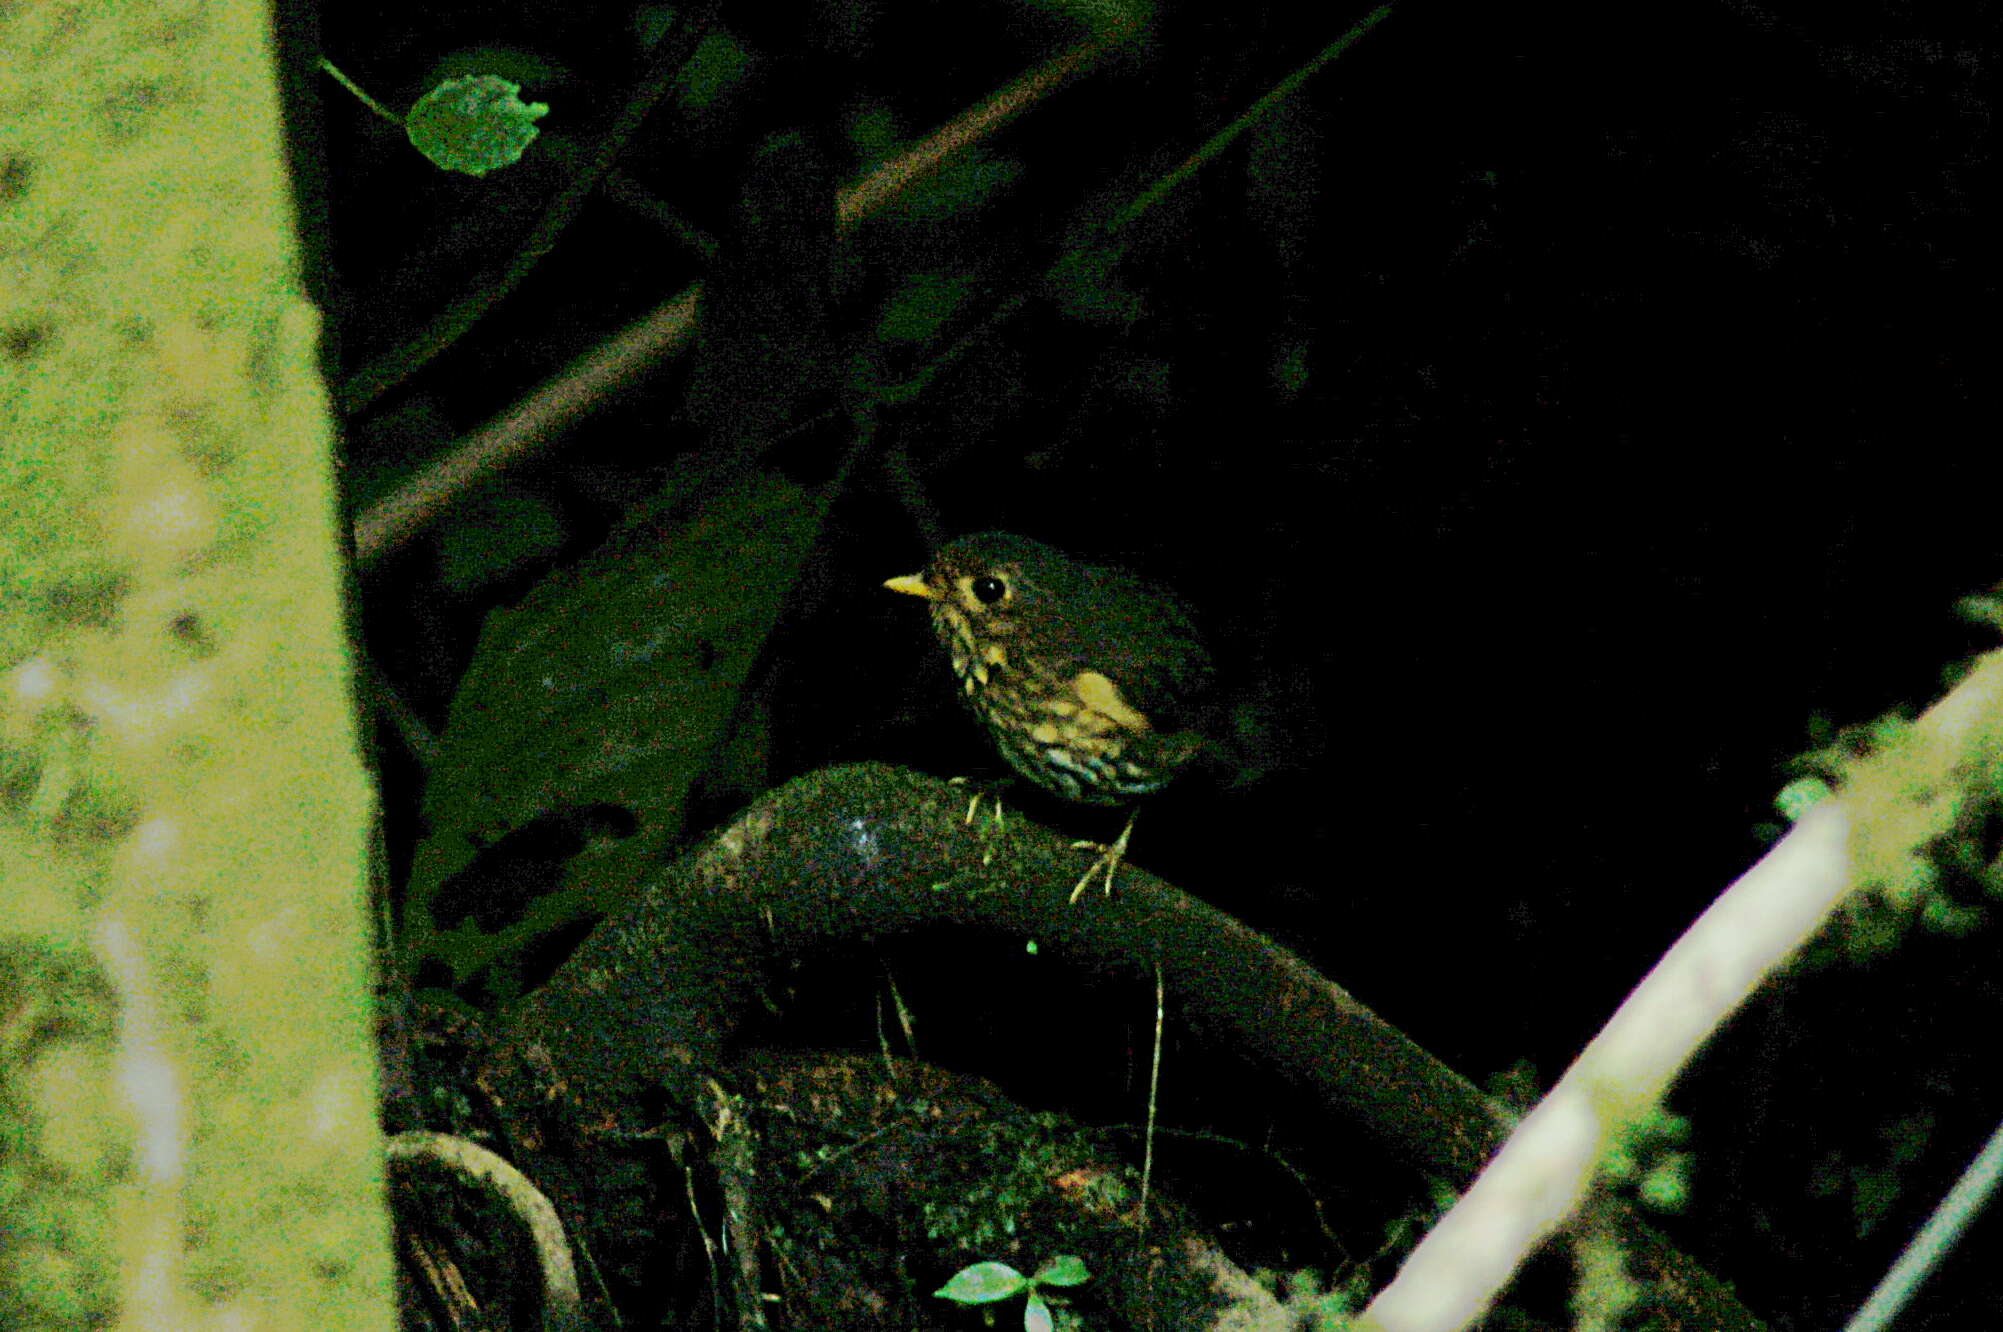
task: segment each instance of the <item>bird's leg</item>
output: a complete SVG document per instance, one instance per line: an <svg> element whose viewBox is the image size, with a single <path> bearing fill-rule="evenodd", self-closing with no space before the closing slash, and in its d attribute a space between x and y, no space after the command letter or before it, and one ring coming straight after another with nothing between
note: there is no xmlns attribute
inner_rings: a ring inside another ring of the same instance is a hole
<svg viewBox="0 0 2003 1332"><path fill-rule="evenodd" d="M1006 779L996 785L996 789L983 789L974 783L974 779L963 776L949 778L949 784L974 786L963 820L963 826L971 826L983 798L992 800L994 805L992 821L997 830L1005 831L1005 814L999 788L1009 784Z"/></svg>
<svg viewBox="0 0 2003 1332"><path fill-rule="evenodd" d="M1114 874L1126 852L1138 813L1137 806L1129 817L1120 835L1111 846L1087 840L1072 843L1074 849L1095 849L1101 853L1073 888L1069 898L1070 904L1075 904L1095 876L1103 874L1105 896L1111 897Z"/></svg>

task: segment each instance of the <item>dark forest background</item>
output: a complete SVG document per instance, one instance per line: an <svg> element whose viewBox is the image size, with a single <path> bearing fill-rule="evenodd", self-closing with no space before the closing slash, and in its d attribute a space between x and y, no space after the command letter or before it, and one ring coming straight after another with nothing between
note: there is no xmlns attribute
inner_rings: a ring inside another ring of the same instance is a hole
<svg viewBox="0 0 2003 1332"><path fill-rule="evenodd" d="M1738 3L1541 10L1407 3L1108 239L1107 223L1364 15L1360 7L1167 3L1143 11L1049 4L826 0L717 6L696 60L634 134L617 167L652 210L597 192L522 284L455 344L346 419L347 486L358 510L691 280L712 284L702 346L635 379L359 580L364 646L408 728L380 730L392 880L409 881L430 827L413 735L444 731L489 611L518 603L650 506L686 527L744 474L786 478L826 497L797 580L751 544L712 548L719 595L784 590L672 835L686 843L766 787L831 762L879 758L949 775L995 772L913 605L877 585L923 564L929 535L1006 527L1177 586L1204 618L1236 685L1277 719L1269 769L1248 785L1178 787L1141 815L1132 859L1288 944L1456 1069L1480 1082L1524 1062L1546 1086L1678 933L1775 835L1774 795L1829 730L1928 702L1953 664L1995 640L1955 606L1998 580L1998 7ZM1779 1329L1835 1326L1861 1299L1997 1120L1997 930L1988 923L1958 938L1915 930L1895 952L1798 973L1769 988L1716 1040L1671 1101L1692 1123L1693 1201L1661 1225ZM444 73L484 68L552 108L524 162L479 180L439 172L330 79L294 98L303 205L339 383L495 273L625 106L675 11L642 3L326 5L316 47L384 103L405 107ZM1026 1102L1110 1122L1141 1117L1153 1000L1039 971L1033 959L933 940L906 944L891 965L939 1063L992 1077ZM834 235L834 189L1093 31L1091 22L1140 24L1117 51L876 217ZM794 979L781 1037L874 1050L883 966L839 957ZM1255 1139L1284 1119L1172 1028L1162 1082L1163 1121ZM2003 1318L1990 1216L1902 1327L1976 1329ZM486 1004L506 995L435 965L415 976ZM1100 818L1027 801L1028 815L1104 837ZM1281 1136L1341 1138L1341 1124L1290 1125Z"/></svg>

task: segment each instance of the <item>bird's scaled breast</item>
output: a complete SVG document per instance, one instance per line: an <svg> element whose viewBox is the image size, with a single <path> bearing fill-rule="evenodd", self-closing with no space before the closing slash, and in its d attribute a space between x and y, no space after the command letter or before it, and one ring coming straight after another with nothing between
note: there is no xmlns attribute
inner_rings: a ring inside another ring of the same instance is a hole
<svg viewBox="0 0 2003 1332"><path fill-rule="evenodd" d="M1180 764L1158 762L1160 738L1147 731L1127 728L1119 719L1087 704L1071 683L1046 680L1034 670L1013 670L1011 662L985 662L976 656L962 675L969 702L1010 766L1027 779L1066 798L1084 803L1119 804L1158 791Z"/></svg>

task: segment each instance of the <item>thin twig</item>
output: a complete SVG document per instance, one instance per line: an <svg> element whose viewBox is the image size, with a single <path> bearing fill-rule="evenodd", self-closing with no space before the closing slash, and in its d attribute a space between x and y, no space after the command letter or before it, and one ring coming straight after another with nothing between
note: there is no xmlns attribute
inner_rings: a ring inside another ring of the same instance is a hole
<svg viewBox="0 0 2003 1332"><path fill-rule="evenodd" d="M2003 1177L2003 1126L1999 1126L1866 1302L1846 1327L1845 1332L1880 1332L1891 1326L1941 1258L1953 1247L1975 1216L1979 1214Z"/></svg>
<svg viewBox="0 0 2003 1332"><path fill-rule="evenodd" d="M600 189L604 196L655 225L691 254L705 267L714 262L718 251L717 241L644 186L616 167L606 173L600 182ZM566 170L582 170L591 159L590 147L553 133L545 133L537 140L549 157Z"/></svg>
<svg viewBox="0 0 2003 1332"><path fill-rule="evenodd" d="M1257 102L1202 145L1183 162L1144 191L1106 225L1106 234L1117 234L1162 201L1180 185L1221 154L1247 130L1258 124L1313 76L1347 50L1391 13L1392 6L1386 3L1371 11L1306 64L1290 73Z"/></svg>
<svg viewBox="0 0 2003 1332"><path fill-rule="evenodd" d="M686 345L693 333L702 287L699 282L578 359L498 419L467 437L356 519L354 537L357 568L365 569L424 529L473 486L534 452L610 393Z"/></svg>
<svg viewBox="0 0 2003 1332"><path fill-rule="evenodd" d="M1149 1085L1139 1208L1140 1212L1139 1229L1140 1243L1145 1244L1148 1220L1147 1206L1151 1184L1158 1103L1158 1095L1165 1027L1165 988L1161 967L1158 960L1155 966L1155 1025Z"/></svg>
<svg viewBox="0 0 2003 1332"><path fill-rule="evenodd" d="M874 215L955 156L973 148L1083 72L1095 65L1125 37L1125 30L1074 46L961 115L853 184L842 189L837 196L837 227L841 232Z"/></svg>
<svg viewBox="0 0 2003 1332"><path fill-rule="evenodd" d="M369 109L380 117L401 128L405 125L405 119L381 104L323 55L318 62L320 68L340 83Z"/></svg>
<svg viewBox="0 0 2003 1332"><path fill-rule="evenodd" d="M1144 1122L1140 1124L1110 1124L1101 1126L1098 1131L1106 1133L1140 1133L1161 1138L1172 1138L1222 1145L1262 1158L1277 1167L1292 1179L1313 1212L1315 1224L1328 1244L1331 1258L1348 1263L1347 1248L1328 1223L1324 1204L1308 1174L1270 1146L1256 1147L1242 1139L1214 1131L1160 1126Z"/></svg>
<svg viewBox="0 0 2003 1332"><path fill-rule="evenodd" d="M372 660L366 664L367 679L374 692L374 701L379 712L389 721L408 753L428 774L437 762L442 746L437 736L399 692L379 663Z"/></svg>

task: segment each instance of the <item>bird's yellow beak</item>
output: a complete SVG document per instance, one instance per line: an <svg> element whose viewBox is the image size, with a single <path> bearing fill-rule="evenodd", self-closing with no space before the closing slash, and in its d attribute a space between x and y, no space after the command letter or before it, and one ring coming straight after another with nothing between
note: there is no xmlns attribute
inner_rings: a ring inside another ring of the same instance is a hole
<svg viewBox="0 0 2003 1332"><path fill-rule="evenodd" d="M923 574L910 574L887 579L883 584L885 588L900 593L917 596L932 601L944 600L944 592L936 589L926 582Z"/></svg>

